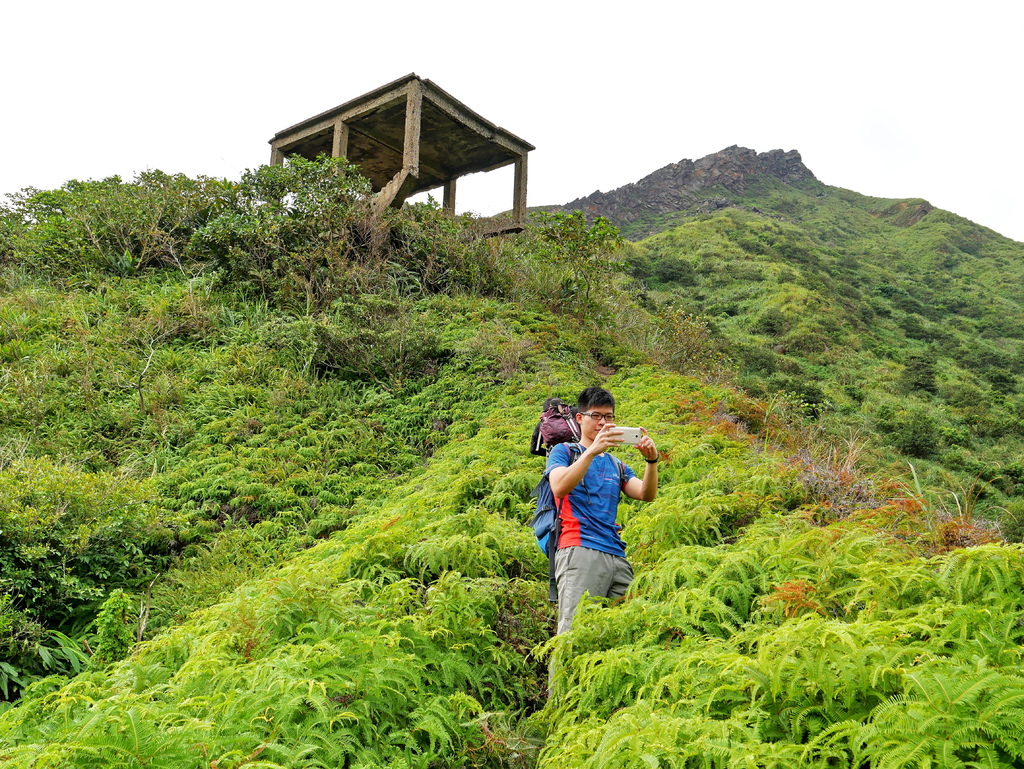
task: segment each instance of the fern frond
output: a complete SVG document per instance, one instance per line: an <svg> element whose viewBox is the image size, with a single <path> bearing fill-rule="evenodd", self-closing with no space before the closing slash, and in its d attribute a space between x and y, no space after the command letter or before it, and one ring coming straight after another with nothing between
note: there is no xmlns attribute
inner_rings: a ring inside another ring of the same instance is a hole
<svg viewBox="0 0 1024 769"><path fill-rule="evenodd" d="M952 599L960 603L985 602L1000 602L1006 599L1019 600L1024 593L1024 545L1004 545L990 544L967 549L957 550L944 557L940 570L940 582Z"/></svg>

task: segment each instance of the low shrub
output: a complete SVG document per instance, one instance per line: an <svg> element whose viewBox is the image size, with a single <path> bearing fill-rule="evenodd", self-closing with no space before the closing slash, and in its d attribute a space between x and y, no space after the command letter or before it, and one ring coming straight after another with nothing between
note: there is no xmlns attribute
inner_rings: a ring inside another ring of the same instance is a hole
<svg viewBox="0 0 1024 769"><path fill-rule="evenodd" d="M26 224L8 237L8 247L16 257L38 272L66 277L76 272L93 271L124 276L155 267L185 268L187 246L192 236L226 203L231 185L203 177L193 179L180 174L171 175L158 171L145 171L129 183L116 176L97 181L70 181L58 190L50 191L27 190L14 197L13 211Z"/></svg>
<svg viewBox="0 0 1024 769"><path fill-rule="evenodd" d="M181 519L166 514L154 505L152 484L107 473L90 473L47 459L20 458L7 463L0 471L0 584L18 608L31 617L43 620L49 627L61 627L73 622L85 608L102 598L110 585L133 586L165 568L173 553L175 530Z"/></svg>

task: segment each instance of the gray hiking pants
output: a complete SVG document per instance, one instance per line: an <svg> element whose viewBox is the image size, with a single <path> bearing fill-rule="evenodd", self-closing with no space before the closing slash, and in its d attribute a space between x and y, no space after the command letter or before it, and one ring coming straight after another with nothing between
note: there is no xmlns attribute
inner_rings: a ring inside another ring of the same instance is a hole
<svg viewBox="0 0 1024 769"><path fill-rule="evenodd" d="M624 595L633 578L632 568L625 558L580 546L561 548L555 553L555 576L557 588L558 623L557 632L562 633L570 629L574 613L584 592L596 597L617 598Z"/></svg>

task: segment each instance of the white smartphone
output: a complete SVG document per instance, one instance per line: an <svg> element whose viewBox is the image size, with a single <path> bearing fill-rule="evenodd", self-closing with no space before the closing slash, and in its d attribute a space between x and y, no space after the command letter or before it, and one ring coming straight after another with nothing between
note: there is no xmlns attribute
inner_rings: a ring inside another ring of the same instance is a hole
<svg viewBox="0 0 1024 769"><path fill-rule="evenodd" d="M641 428L635 427L629 427L615 426L614 430L621 433L622 441L623 444L633 446L637 445L643 436Z"/></svg>

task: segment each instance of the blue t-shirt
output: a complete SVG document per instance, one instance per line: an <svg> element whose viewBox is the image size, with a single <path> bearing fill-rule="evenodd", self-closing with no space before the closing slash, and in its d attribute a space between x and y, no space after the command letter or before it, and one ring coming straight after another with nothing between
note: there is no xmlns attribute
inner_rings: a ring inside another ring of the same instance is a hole
<svg viewBox="0 0 1024 769"><path fill-rule="evenodd" d="M625 556L625 545L619 535L620 526L616 522L617 510L621 489L618 462L608 451L593 458L582 481L571 491L560 509L561 533L557 547L581 546L619 556ZM554 467L568 467L570 463L569 444L564 443L554 446L549 456L546 471L550 473ZM626 483L636 475L628 466L623 465ZM562 498L556 498L556 508Z"/></svg>

